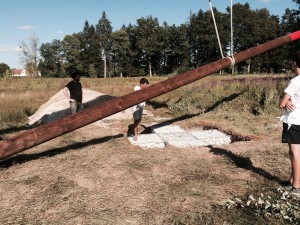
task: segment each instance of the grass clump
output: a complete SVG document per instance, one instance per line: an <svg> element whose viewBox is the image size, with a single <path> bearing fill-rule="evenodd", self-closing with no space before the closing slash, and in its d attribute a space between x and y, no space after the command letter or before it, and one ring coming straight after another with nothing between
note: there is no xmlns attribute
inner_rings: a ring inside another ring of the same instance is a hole
<svg viewBox="0 0 300 225"><path fill-rule="evenodd" d="M2 95L0 97L1 101L0 102L0 116L1 126L4 128L11 126L17 126L23 124L23 125L27 123L28 117L34 114L42 103L48 99L52 92L47 93L43 93L29 90L24 93L24 91L17 90L15 91L1 91Z"/></svg>
<svg viewBox="0 0 300 225"><path fill-rule="evenodd" d="M250 193L247 197L241 198L228 199L225 206L228 210L241 211L248 214L252 214L256 217L260 217L265 219L270 224L276 223L277 224L300 224L300 205L298 197L281 188L277 188L274 192L269 191L265 192L263 189L258 195L254 196Z"/></svg>

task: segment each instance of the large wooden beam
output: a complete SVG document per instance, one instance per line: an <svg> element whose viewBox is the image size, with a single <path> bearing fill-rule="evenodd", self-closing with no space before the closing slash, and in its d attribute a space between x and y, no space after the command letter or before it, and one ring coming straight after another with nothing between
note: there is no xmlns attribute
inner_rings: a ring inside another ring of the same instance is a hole
<svg viewBox="0 0 300 225"><path fill-rule="evenodd" d="M300 38L300 30L249 49L233 55L231 58L228 57L220 59L216 61L166 80L152 85L145 89L127 94L123 96L107 101L101 104L84 110L80 112L29 130L17 134L10 138L0 141L0 159L3 159L12 155L30 148L87 125L124 110L139 103L156 97L191 83L211 74L215 73L232 66L232 63L238 63L259 55L296 40Z"/></svg>

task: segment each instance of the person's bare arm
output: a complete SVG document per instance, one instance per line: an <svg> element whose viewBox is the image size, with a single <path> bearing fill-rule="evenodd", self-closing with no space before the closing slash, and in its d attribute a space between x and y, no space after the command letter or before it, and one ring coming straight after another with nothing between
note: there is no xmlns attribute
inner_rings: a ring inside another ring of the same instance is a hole
<svg viewBox="0 0 300 225"><path fill-rule="evenodd" d="M288 111L293 111L295 110L295 106L294 105L290 99L291 96L288 94L286 92L280 103L280 108L284 108Z"/></svg>
<svg viewBox="0 0 300 225"><path fill-rule="evenodd" d="M76 100L70 98L69 91L67 87L66 86L63 90L63 92L65 96L68 100L72 102Z"/></svg>

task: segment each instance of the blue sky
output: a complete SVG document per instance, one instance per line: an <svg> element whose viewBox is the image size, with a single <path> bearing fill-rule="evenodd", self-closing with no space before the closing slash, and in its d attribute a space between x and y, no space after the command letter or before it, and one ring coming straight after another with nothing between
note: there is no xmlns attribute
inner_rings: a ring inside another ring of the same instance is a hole
<svg viewBox="0 0 300 225"><path fill-rule="evenodd" d="M64 35L76 33L82 31L86 19L91 24L95 25L101 17L103 11L105 11L108 19L109 19L114 30L118 29L124 24L136 24L136 20L142 17L152 16L158 18L160 24L165 21L170 25L174 24L179 25L186 22L190 12L197 13L201 8L204 12L210 9L209 0L0 0L1 9L0 20L1 29L0 40L0 63L5 63L12 68L22 68L19 55L19 47L22 41L29 44L29 37L33 34L38 36L40 44L50 42L56 39L62 40ZM284 14L286 8L293 9L297 9L297 5L291 0L232 0L233 4L240 3L244 5L247 1L252 9L256 9L267 8L271 14L281 16ZM211 0L213 6L217 8L220 12L225 12L226 7L230 6L230 0Z"/></svg>

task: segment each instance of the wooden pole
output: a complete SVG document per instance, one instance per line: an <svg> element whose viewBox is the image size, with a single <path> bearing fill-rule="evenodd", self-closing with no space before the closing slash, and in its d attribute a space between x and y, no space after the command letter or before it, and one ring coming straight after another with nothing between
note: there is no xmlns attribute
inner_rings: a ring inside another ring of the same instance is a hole
<svg viewBox="0 0 300 225"><path fill-rule="evenodd" d="M248 59L269 51L300 38L300 31L298 31L287 35L283 36L273 40L249 49L236 54L231 58L227 57L216 61L166 80L152 85L145 89L130 93L125 95L105 102L101 104L84 110L74 114L26 131L21 132L10 138L0 141L0 159L3 159L12 155L30 148L87 125L124 110L139 103L156 97L191 83L211 74L212 74Z"/></svg>

